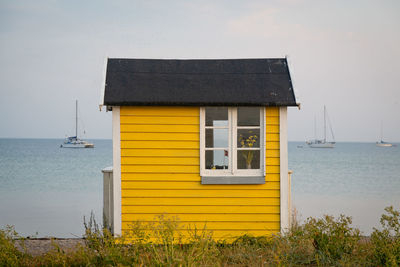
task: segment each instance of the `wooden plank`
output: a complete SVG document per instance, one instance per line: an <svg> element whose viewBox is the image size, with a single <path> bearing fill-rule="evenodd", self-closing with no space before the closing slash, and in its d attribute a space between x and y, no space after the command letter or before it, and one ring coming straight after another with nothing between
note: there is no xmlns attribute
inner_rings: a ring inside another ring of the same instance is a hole
<svg viewBox="0 0 400 267"><path fill-rule="evenodd" d="M267 142L274 141L278 141L279 143L280 138L279 133L267 133L266 136L266 140Z"/></svg>
<svg viewBox="0 0 400 267"><path fill-rule="evenodd" d="M267 124L266 127L266 133L279 133L280 129L279 125L277 125Z"/></svg>
<svg viewBox="0 0 400 267"><path fill-rule="evenodd" d="M273 158L267 157L266 160L266 165L269 166L279 166L280 164L280 158Z"/></svg>
<svg viewBox="0 0 400 267"><path fill-rule="evenodd" d="M244 234L252 236L268 236L275 235L280 232L280 227L279 229L263 230L247 230L249 231L241 230L228 230L222 231L224 230L218 230L212 231L212 236L214 240L223 240L227 242L231 242L238 238L239 237L244 235ZM190 236L190 233L186 234Z"/></svg>
<svg viewBox="0 0 400 267"><path fill-rule="evenodd" d="M163 141L199 141L199 133L142 133L122 132L121 135L121 140L144 140Z"/></svg>
<svg viewBox="0 0 400 267"><path fill-rule="evenodd" d="M157 148L164 149L168 148L175 149L199 149L199 142L197 141L121 141L121 148L138 148L159 149Z"/></svg>
<svg viewBox="0 0 400 267"><path fill-rule="evenodd" d="M280 150L278 149L266 149L266 158L270 157L273 158L280 157Z"/></svg>
<svg viewBox="0 0 400 267"><path fill-rule="evenodd" d="M141 221L155 221L159 220L159 216L162 215L166 218L171 218L175 217L181 222L219 222L217 221L226 222L238 221L236 222L244 221L248 222L255 221L259 221L280 222L280 213L249 214L179 214L175 213L171 214L162 213L158 214L122 214L122 221L126 222Z"/></svg>
<svg viewBox="0 0 400 267"><path fill-rule="evenodd" d="M129 172L134 173L194 173L199 174L199 166L175 165L143 165L121 165L121 173Z"/></svg>
<svg viewBox="0 0 400 267"><path fill-rule="evenodd" d="M266 116L279 116L279 107L267 107L266 110Z"/></svg>
<svg viewBox="0 0 400 267"><path fill-rule="evenodd" d="M223 230L201 229L197 229L197 236L203 232L211 235L214 240L219 240L229 242L233 241L239 237L245 235L245 234L253 236L270 236L276 234L280 231L279 229L261 230ZM190 242L194 235L194 229L189 230L181 230L177 231L174 235L176 242L182 238L183 238L182 242ZM130 243L128 233L125 233L125 231L129 231L129 229L123 229L124 236L128 237L124 242ZM152 242L157 243L162 241L154 237L149 240ZM151 235L155 233L150 230L146 230L148 231L143 231L145 235Z"/></svg>
<svg viewBox="0 0 400 267"><path fill-rule="evenodd" d="M203 229L212 230L246 230L244 231L251 230L276 230L280 228L279 222L180 222L175 230L182 230L195 229L199 230ZM133 226L132 222L122 222L122 229L126 230L134 228L136 229L138 228L142 230L154 230L154 228L158 223L153 224L151 223L141 223L139 227L137 226Z"/></svg>
<svg viewBox="0 0 400 267"><path fill-rule="evenodd" d="M214 190L212 189L219 190L225 189L234 190L261 190L280 189L280 183L271 181L261 185L203 185L198 182L158 182L144 181L146 182L138 181L124 181L120 183L123 190L130 189L172 189L170 190L179 189L177 190L186 189L197 189L202 190L200 189ZM240 193L237 194L240 195Z"/></svg>
<svg viewBox="0 0 400 267"><path fill-rule="evenodd" d="M199 133L200 129L199 125L179 125L178 121L179 121L177 118L177 124L175 125L141 125L125 124L121 124L120 129L121 127L121 132L141 132L162 133L174 132L177 133Z"/></svg>
<svg viewBox="0 0 400 267"><path fill-rule="evenodd" d="M121 124L140 124L144 125L148 124L157 125L177 125L175 124L184 125L199 125L199 118L198 116L194 117L180 117L158 116L121 116L120 118Z"/></svg>
<svg viewBox="0 0 400 267"><path fill-rule="evenodd" d="M267 173L265 177L266 177L266 182L272 181L277 182L281 181L280 180L280 174L278 173Z"/></svg>
<svg viewBox="0 0 400 267"><path fill-rule="evenodd" d="M151 214L156 213L188 213L186 214L195 213L207 213L228 214L235 213L233 214L242 213L252 213L256 214L263 213L280 213L280 208L278 205L274 206L182 206L160 206L122 206L122 213L147 213Z"/></svg>
<svg viewBox="0 0 400 267"><path fill-rule="evenodd" d="M267 150L274 149L279 149L280 147L280 143L276 141L272 141L270 142L266 142L266 148Z"/></svg>
<svg viewBox="0 0 400 267"><path fill-rule="evenodd" d="M178 117L193 116L199 116L200 111L200 107L190 107L158 106L121 106L120 115L147 116L174 116Z"/></svg>
<svg viewBox="0 0 400 267"><path fill-rule="evenodd" d="M277 117L266 116L266 125L279 125L279 119L278 115Z"/></svg>
<svg viewBox="0 0 400 267"><path fill-rule="evenodd" d="M199 157L200 153L198 149L190 149L192 150L186 149L182 150L168 149L131 149L127 148L125 149L121 149L121 156L123 157L127 156L150 157Z"/></svg>
<svg viewBox="0 0 400 267"><path fill-rule="evenodd" d="M199 190L169 190L159 189L137 190L130 190L122 190L121 195L123 197L190 197L252 197L280 197L280 191L276 189L270 190L211 190L207 189Z"/></svg>
<svg viewBox="0 0 400 267"><path fill-rule="evenodd" d="M267 164L266 169L266 173L269 174L279 174L280 172L280 166L268 166Z"/></svg>
<svg viewBox="0 0 400 267"><path fill-rule="evenodd" d="M186 165L199 166L200 162L199 161L199 157L181 157L177 158L171 157L122 157L121 160L121 164L124 165L128 164L141 165Z"/></svg>
<svg viewBox="0 0 400 267"><path fill-rule="evenodd" d="M197 173L192 173L188 174L184 173L123 173L122 177L121 178L122 181L193 181L200 182L201 178L199 174Z"/></svg>
<svg viewBox="0 0 400 267"><path fill-rule="evenodd" d="M217 198L213 197L205 198L162 198L158 197L152 198L143 198L145 197L137 198L131 197L129 198L122 198L122 205L143 205L141 206L150 205L169 206L180 205L184 205L195 206L202 205L206 206L211 205L223 206L228 205L256 206L265 205L280 205L280 198L270 198L266 197L262 198L239 198L241 197L233 198Z"/></svg>

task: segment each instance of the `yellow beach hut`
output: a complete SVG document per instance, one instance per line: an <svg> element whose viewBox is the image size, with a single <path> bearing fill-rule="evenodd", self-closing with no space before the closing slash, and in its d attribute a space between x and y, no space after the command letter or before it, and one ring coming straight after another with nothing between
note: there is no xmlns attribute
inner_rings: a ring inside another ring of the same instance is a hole
<svg viewBox="0 0 400 267"><path fill-rule="evenodd" d="M217 239L249 234L256 236L280 232L289 226L289 197L287 135L287 106L297 106L286 58L194 60L131 59L107 58L103 103L112 114L113 152L113 168L104 170L105 184L104 211L114 234L121 235L135 220L152 222L157 215L165 214L178 217L182 224L210 230Z"/></svg>

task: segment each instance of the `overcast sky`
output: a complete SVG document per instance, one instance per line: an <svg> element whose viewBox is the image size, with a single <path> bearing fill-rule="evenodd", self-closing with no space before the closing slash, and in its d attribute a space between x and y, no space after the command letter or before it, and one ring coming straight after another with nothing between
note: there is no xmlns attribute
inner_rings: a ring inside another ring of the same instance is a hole
<svg viewBox="0 0 400 267"><path fill-rule="evenodd" d="M111 113L98 110L104 75L104 58L109 57L142 58L250 58L283 57L288 54L297 99L301 104L301 109L289 108L289 140L303 141L314 136L314 117L317 116L318 132L322 135L322 106L326 105L337 141L376 141L380 136L380 125L383 120L384 138L389 141L400 141L400 1L328 1L294 0L270 1L124 1L10 1L0 0L0 137L62 138L67 134L73 134L75 99L79 100L81 121L86 132L86 138L111 138Z"/></svg>

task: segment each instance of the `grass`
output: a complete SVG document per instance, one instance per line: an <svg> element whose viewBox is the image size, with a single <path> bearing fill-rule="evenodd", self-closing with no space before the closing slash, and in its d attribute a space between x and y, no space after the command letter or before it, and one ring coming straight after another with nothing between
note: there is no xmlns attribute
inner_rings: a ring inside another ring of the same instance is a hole
<svg viewBox="0 0 400 267"><path fill-rule="evenodd" d="M286 233L269 236L263 236L257 237L246 235L241 236L232 242L222 241L213 241L212 232L202 229L190 229L190 236L185 238L178 230L179 226L179 218L161 216L152 223L134 222L131 226L130 231L122 238L114 238L108 229L99 227L92 215L88 221L84 220L85 232L85 245L78 247L75 251L67 253L55 245L51 251L43 255L33 257L25 251L21 252L15 248L15 240L19 238L17 234L11 226L0 230L0 266L400 266L400 212L389 206L381 218L382 230L374 229L370 237L366 238L360 235L360 231L352 226L351 218L343 215L336 218L331 216L325 216L321 218L309 218L302 224L295 223ZM151 236L146 229L153 229Z"/></svg>

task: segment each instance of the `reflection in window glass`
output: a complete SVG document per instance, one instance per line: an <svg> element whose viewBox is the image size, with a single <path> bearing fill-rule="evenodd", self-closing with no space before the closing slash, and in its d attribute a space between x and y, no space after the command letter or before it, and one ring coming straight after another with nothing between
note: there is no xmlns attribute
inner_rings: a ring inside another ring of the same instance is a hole
<svg viewBox="0 0 400 267"><path fill-rule="evenodd" d="M206 107L205 112L206 110L206 126L228 126L228 108L226 107Z"/></svg>
<svg viewBox="0 0 400 267"><path fill-rule="evenodd" d="M228 151L226 150L209 150L205 151L205 159L206 169L211 169L215 170L228 169L229 162Z"/></svg>
<svg viewBox="0 0 400 267"><path fill-rule="evenodd" d="M238 107L237 112L238 116L237 125L240 126L259 126L260 124L260 108L258 107Z"/></svg>
<svg viewBox="0 0 400 267"><path fill-rule="evenodd" d="M228 146L228 129L206 129L206 147L209 148L227 148Z"/></svg>
<svg viewBox="0 0 400 267"><path fill-rule="evenodd" d="M250 147L259 148L260 146L260 129L238 129L237 140L237 147L240 148Z"/></svg>
<svg viewBox="0 0 400 267"><path fill-rule="evenodd" d="M237 168L240 169L260 169L260 150L238 150L237 153Z"/></svg>

